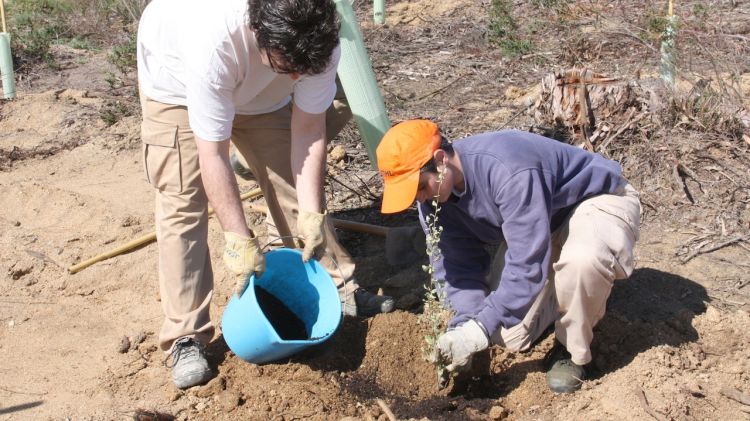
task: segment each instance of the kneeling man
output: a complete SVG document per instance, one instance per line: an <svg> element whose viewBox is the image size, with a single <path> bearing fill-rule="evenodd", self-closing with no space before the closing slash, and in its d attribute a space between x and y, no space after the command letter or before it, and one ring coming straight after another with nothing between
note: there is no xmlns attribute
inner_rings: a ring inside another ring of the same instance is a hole
<svg viewBox="0 0 750 421"><path fill-rule="evenodd" d="M450 144L440 133L436 124L426 120L409 120L396 125L387 132L377 149L378 166L384 179L382 213L393 213L405 210L416 200L421 224L427 230L426 217L434 213L433 199L439 204L438 224L442 229L439 242L440 256L433 264L436 278L442 282L450 307L455 313L446 332L438 338L436 356L445 362L449 371L458 371L468 367L474 354L496 344L514 351L527 350L553 322L558 345L547 375L548 386L556 393L569 393L579 389L585 376L584 366L592 360L590 347L594 326L603 317L614 280L627 278L633 271L633 247L639 236L640 206L638 194L623 176L619 163L570 145L527 132L512 130L478 134ZM494 263L487 246L498 246Z"/></svg>

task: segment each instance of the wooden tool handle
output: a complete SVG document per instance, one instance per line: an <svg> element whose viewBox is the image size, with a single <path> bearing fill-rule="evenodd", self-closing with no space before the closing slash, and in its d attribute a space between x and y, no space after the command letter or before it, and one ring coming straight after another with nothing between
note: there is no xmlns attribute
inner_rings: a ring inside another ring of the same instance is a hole
<svg viewBox="0 0 750 421"><path fill-rule="evenodd" d="M147 244L156 240L156 233L155 231L129 242L110 251L91 258L72 266L67 269L70 274L74 274L96 263L118 255L145 244ZM253 198L261 195L263 193L259 187L249 192L245 193L240 196L241 201L249 198ZM209 216L215 212L210 207L208 211Z"/></svg>
<svg viewBox="0 0 750 421"><path fill-rule="evenodd" d="M390 229L387 227L364 223L334 218L331 218L333 225L338 228L351 231L371 234L380 236L385 237Z"/></svg>

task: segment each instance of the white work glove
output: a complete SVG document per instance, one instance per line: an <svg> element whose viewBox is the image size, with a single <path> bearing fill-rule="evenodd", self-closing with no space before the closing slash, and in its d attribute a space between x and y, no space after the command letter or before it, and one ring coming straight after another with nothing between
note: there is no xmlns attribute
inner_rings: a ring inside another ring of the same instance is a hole
<svg viewBox="0 0 750 421"><path fill-rule="evenodd" d="M225 264L229 271L237 276L235 288L234 292L239 298L247 287L249 283L249 278L252 273L255 273L256 277L260 277L265 269L265 260L264 256L261 252L258 241L256 237L247 237L231 232L224 232L225 248L223 258Z"/></svg>
<svg viewBox="0 0 750 421"><path fill-rule="evenodd" d="M297 221L297 232L304 240L305 245L302 258L305 263L312 257L318 259L323 253L325 249L326 241L324 229L325 219L325 213L320 213L300 210Z"/></svg>
<svg viewBox="0 0 750 421"><path fill-rule="evenodd" d="M476 320L469 320L463 324L443 334L438 338L435 350L437 354L432 361L441 361L446 365L446 369L450 372L463 371L469 368L473 354L488 348L489 344L489 338L483 327Z"/></svg>

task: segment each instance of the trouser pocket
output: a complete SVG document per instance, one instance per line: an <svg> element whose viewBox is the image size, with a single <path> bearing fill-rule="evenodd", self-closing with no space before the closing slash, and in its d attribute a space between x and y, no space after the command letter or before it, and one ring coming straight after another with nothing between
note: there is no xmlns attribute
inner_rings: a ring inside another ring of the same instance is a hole
<svg viewBox="0 0 750 421"><path fill-rule="evenodd" d="M156 123L150 120L144 119L142 126L142 146L144 169L148 182L158 190L168 192L182 192L181 162L179 144L177 138L178 126L168 124Z"/></svg>
<svg viewBox="0 0 750 421"><path fill-rule="evenodd" d="M587 201L590 206L598 212L591 216L595 231L599 236L609 247L620 267L616 276L617 280L631 275L634 268L633 250L635 243L639 238L640 232L640 205L637 193L631 188L621 195L606 195L598 196Z"/></svg>

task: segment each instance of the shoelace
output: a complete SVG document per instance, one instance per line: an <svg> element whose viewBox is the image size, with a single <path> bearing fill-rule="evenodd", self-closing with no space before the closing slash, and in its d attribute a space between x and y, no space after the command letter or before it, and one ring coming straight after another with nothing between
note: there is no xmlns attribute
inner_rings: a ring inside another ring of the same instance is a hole
<svg viewBox="0 0 750 421"><path fill-rule="evenodd" d="M186 340L184 341L178 341L173 348L169 356L165 359L164 364L167 368L171 368L175 366L179 360L183 358L187 359L196 358L205 348L205 346L199 342L192 340ZM171 359L171 363L169 363L170 357Z"/></svg>

